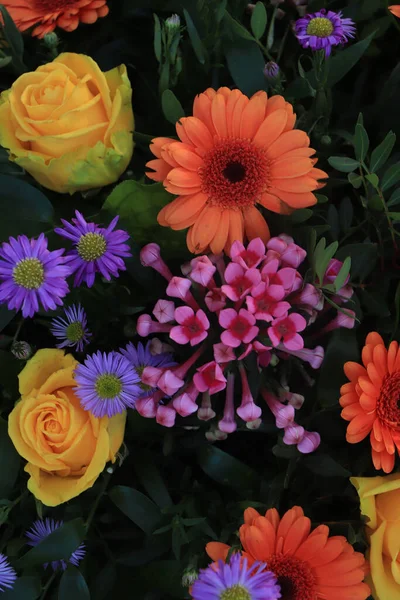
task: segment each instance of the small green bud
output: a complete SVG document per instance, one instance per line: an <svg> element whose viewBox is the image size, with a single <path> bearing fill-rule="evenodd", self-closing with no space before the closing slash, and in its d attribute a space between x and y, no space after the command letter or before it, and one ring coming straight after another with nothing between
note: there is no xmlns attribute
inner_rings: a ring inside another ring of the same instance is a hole
<svg viewBox="0 0 400 600"><path fill-rule="evenodd" d="M45 45L48 49L53 49L57 47L59 43L59 39L56 33L54 32L50 32L44 36L43 41Z"/></svg>
<svg viewBox="0 0 400 600"><path fill-rule="evenodd" d="M325 145L326 146L330 146L332 142L332 140L330 136L328 135L323 135L321 138L321 144Z"/></svg>

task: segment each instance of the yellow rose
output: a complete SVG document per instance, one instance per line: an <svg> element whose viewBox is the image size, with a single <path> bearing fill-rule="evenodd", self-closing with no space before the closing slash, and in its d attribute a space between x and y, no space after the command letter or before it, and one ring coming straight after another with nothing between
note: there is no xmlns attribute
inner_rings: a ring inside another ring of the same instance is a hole
<svg viewBox="0 0 400 600"><path fill-rule="evenodd" d="M29 462L24 469L29 473L28 489L46 506L56 506L73 498L92 486L109 460L114 462L124 436L126 413L111 417L97 418L83 410L72 389L77 386L72 374L78 362L70 355L65 355L64 350L50 349L42 349L35 354L19 375L19 386L21 398L9 416L9 434L19 454Z"/></svg>
<svg viewBox="0 0 400 600"><path fill-rule="evenodd" d="M53 62L38 67L36 71L23 74L15 82L10 89L2 93L0 100L0 144L9 150L9 158L22 167L46 188L62 193L68 193L102 186L115 182L126 169L132 156L134 120L131 102L132 90L124 64L103 74L95 61L86 55L71 53L60 54Z"/></svg>
<svg viewBox="0 0 400 600"><path fill-rule="evenodd" d="M369 558L370 562L373 597L377 600L400 600L400 473L382 477L360 478L354 477L350 480L356 488L360 497L361 513L368 518L366 530L370 545Z"/></svg>

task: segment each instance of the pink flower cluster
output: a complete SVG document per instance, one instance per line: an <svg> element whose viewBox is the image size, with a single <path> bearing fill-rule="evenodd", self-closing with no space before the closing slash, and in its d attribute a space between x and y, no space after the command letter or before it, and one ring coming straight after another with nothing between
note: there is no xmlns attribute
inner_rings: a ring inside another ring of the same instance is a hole
<svg viewBox="0 0 400 600"><path fill-rule="evenodd" d="M256 356L259 370L280 359L293 355L309 363L315 370L321 365L324 355L322 346L311 349L304 348L303 332L324 309L324 298L322 292L310 283L305 283L298 269L307 253L288 236L281 235L270 240L266 246L259 238L251 241L246 247L238 241L232 245L228 265L222 255L198 256L182 267L183 278L174 276L161 258L159 245L151 243L141 250L141 264L153 268L168 281L166 292L169 299L159 299L153 310L154 321L150 314L140 315L137 324L138 335L145 337L154 333L166 333L174 343L198 348L183 364L172 368L145 368L142 375L143 383L158 389L153 395L137 402L136 407L139 413L147 417L155 417L158 423L170 427L174 425L176 414L187 416L196 412L199 420L209 420L216 417L210 397L226 389L225 409L213 434L216 440L237 429L237 416L253 429L260 425L262 410L252 396L243 359L252 353ZM266 403L276 418L277 405L285 410L285 443L297 443L299 450L306 453L313 444L317 447L317 434L308 433L294 422L294 407L275 399L278 404ZM235 374L239 374L241 383L241 404L235 409ZM269 391L263 390L264 396L272 397Z"/></svg>

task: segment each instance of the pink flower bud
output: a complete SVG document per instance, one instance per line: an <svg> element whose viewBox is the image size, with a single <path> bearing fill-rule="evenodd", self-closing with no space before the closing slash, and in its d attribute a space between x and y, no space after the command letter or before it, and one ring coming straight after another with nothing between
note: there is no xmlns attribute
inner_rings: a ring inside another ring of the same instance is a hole
<svg viewBox="0 0 400 600"><path fill-rule="evenodd" d="M305 398L301 395L296 393L292 393L288 390L282 389L280 393L280 398L282 402L287 401L293 408L297 410L301 408L304 402Z"/></svg>
<svg viewBox="0 0 400 600"><path fill-rule="evenodd" d="M142 314L138 319L136 327L138 334L143 337L147 337L150 333L168 332L172 329L172 325L159 323L152 320L151 315L147 314Z"/></svg>
<svg viewBox="0 0 400 600"><path fill-rule="evenodd" d="M209 391L210 396L226 388L226 379L219 364L214 361L205 364L198 368L193 378L194 383L197 389L201 392Z"/></svg>
<svg viewBox="0 0 400 600"><path fill-rule="evenodd" d="M217 363L228 363L237 359L232 348L220 342L221 343L214 344L213 347L214 358Z"/></svg>
<svg viewBox="0 0 400 600"><path fill-rule="evenodd" d="M303 348L299 350L289 350L280 344L277 349L281 350L288 354L295 356L304 361L309 363L314 370L320 368L324 358L324 350L322 346L318 346L312 349Z"/></svg>
<svg viewBox="0 0 400 600"><path fill-rule="evenodd" d="M158 388L164 392L167 396L171 396L177 392L184 384L184 380L180 379L172 370L168 369L163 371L163 373L159 379L157 385Z"/></svg>
<svg viewBox="0 0 400 600"><path fill-rule="evenodd" d="M157 320L161 323L169 323L175 320L174 319L175 305L173 301L169 301L164 299L159 299L153 309L153 314Z"/></svg>
<svg viewBox="0 0 400 600"><path fill-rule="evenodd" d="M253 421L250 421L246 423L246 427L251 430L258 430L262 423L262 419L260 418L257 419Z"/></svg>
<svg viewBox="0 0 400 600"><path fill-rule="evenodd" d="M135 408L139 414L143 417L148 418L155 418L156 414L157 407L157 403L155 401L154 396L148 396L146 397L138 398L135 404Z"/></svg>
<svg viewBox="0 0 400 600"><path fill-rule="evenodd" d="M234 414L234 381L235 377L233 373L229 373L228 375L226 391L226 397L224 411L222 420L219 421L218 426L219 430L227 434L232 433L237 429L237 425L235 421Z"/></svg>
<svg viewBox="0 0 400 600"><path fill-rule="evenodd" d="M140 261L143 266L150 266L164 277L168 281L172 278L172 274L168 267L161 257L160 250L160 246L155 243L150 243L143 247L140 253Z"/></svg>
<svg viewBox="0 0 400 600"><path fill-rule="evenodd" d="M279 429L283 429L290 426L294 421L295 411L292 405L287 406L283 404L274 396L265 389L261 391L263 397L272 413L275 417L276 425Z"/></svg>
<svg viewBox="0 0 400 600"><path fill-rule="evenodd" d="M314 334L311 338L317 338L329 332L341 327L351 329L355 326L355 312L349 309L344 309L343 312L338 310L337 316L324 327Z"/></svg>
<svg viewBox="0 0 400 600"><path fill-rule="evenodd" d="M308 432L306 430L302 439L297 446L298 449L301 453L306 454L313 452L319 447L321 439L319 434L316 432Z"/></svg>
<svg viewBox="0 0 400 600"><path fill-rule="evenodd" d="M183 393L178 396L174 399L172 403L174 408L179 415L183 417L189 416L189 415L194 413L198 410L198 406L196 403L188 393Z"/></svg>
<svg viewBox="0 0 400 600"><path fill-rule="evenodd" d="M294 295L290 297L291 304L297 304L309 306L318 310L322 310L324 304L324 300L322 292L316 288L311 284L307 283L302 290L298 292Z"/></svg>
<svg viewBox="0 0 400 600"><path fill-rule="evenodd" d="M165 369L154 367L148 366L143 369L141 377L141 381L146 385L152 388L157 386L160 378L164 372Z"/></svg>
<svg viewBox="0 0 400 600"><path fill-rule="evenodd" d="M159 405L157 409L156 418L157 423L166 427L170 428L174 426L176 417L176 411L169 406Z"/></svg>
<svg viewBox="0 0 400 600"><path fill-rule="evenodd" d="M214 288L208 292L205 297L205 302L210 312L217 312L224 308L226 304L226 297L219 288Z"/></svg>
<svg viewBox="0 0 400 600"><path fill-rule="evenodd" d="M305 432L304 428L296 424L294 424L285 428L285 434L284 432L283 442L287 445L296 445L300 443L303 438Z"/></svg>
<svg viewBox="0 0 400 600"><path fill-rule="evenodd" d="M193 259L190 264L191 266L190 278L197 283L205 287L215 287L215 282L213 278L216 271L216 267L215 267L207 256L200 256Z"/></svg>
<svg viewBox="0 0 400 600"><path fill-rule="evenodd" d="M246 371L242 364L240 362L239 369L241 378L242 388L242 399L241 404L236 411L240 418L247 422L251 422L256 420L260 418L262 412L261 408L257 406L254 402L248 382Z"/></svg>
<svg viewBox="0 0 400 600"><path fill-rule="evenodd" d="M199 308L198 304L191 293L190 290L191 285L192 285L190 280L186 278L176 277L172 277L166 290L166 293L168 296L178 298L190 306L195 310Z"/></svg>
<svg viewBox="0 0 400 600"><path fill-rule="evenodd" d="M198 420L202 420L207 421L215 417L216 413L212 409L210 394L208 392L204 392L202 395L201 405L197 413Z"/></svg>

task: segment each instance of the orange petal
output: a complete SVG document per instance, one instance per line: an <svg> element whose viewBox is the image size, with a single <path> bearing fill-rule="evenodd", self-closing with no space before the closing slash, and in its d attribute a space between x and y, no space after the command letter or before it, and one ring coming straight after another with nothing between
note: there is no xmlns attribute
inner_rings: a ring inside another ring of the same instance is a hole
<svg viewBox="0 0 400 600"><path fill-rule="evenodd" d="M270 169L270 176L273 178L290 178L299 177L308 174L312 168L312 164L311 160L307 158L300 158L293 158L279 159L273 163Z"/></svg>
<svg viewBox="0 0 400 600"><path fill-rule="evenodd" d="M267 154L268 158L275 159L288 152L305 147L308 147L310 142L309 138L305 132L300 130L296 130L283 133L268 149Z"/></svg>
<svg viewBox="0 0 400 600"><path fill-rule="evenodd" d="M209 130L204 123L195 117L181 118L181 123L184 131L190 143L197 147L201 148L205 150L210 150L213 146L213 139L211 134Z"/></svg>
<svg viewBox="0 0 400 600"><path fill-rule="evenodd" d="M315 205L317 203L317 199L315 195L311 192L306 192L300 193L284 191L283 189L271 188L269 190L270 193L275 195L280 198L283 202L293 209L303 208Z"/></svg>
<svg viewBox="0 0 400 600"><path fill-rule="evenodd" d="M345 363L344 368L344 372L350 381L354 381L358 379L358 377L363 376L365 376L367 372L365 368L361 365L359 363L355 363L355 362L350 361Z"/></svg>
<svg viewBox="0 0 400 600"><path fill-rule="evenodd" d="M254 524L254 520L261 516L259 512L255 509L251 507L248 508L244 510L244 523L247 525L252 525Z"/></svg>
<svg viewBox="0 0 400 600"><path fill-rule="evenodd" d="M367 367L370 362L373 362L373 346L371 345L365 345L362 350L362 361L365 367Z"/></svg>
<svg viewBox="0 0 400 600"><path fill-rule="evenodd" d="M265 119L255 135L253 141L255 144L261 147L267 148L279 138L285 126L287 119L286 111L282 110L278 110L271 114Z"/></svg>
<svg viewBox="0 0 400 600"><path fill-rule="evenodd" d="M339 401L341 406L344 407L348 406L352 404L360 402L359 401L359 396L354 392L351 392L344 394L341 396Z"/></svg>
<svg viewBox="0 0 400 600"><path fill-rule="evenodd" d="M303 560L311 563L312 559L314 555L319 555L320 551L321 553L327 542L327 538L326 534L321 533L316 535L309 536L300 546L296 551L294 555L301 560Z"/></svg>
<svg viewBox="0 0 400 600"><path fill-rule="evenodd" d="M211 115L213 124L216 132L219 137L223 138L227 138L227 130L226 107L226 102L223 94L217 93L217 95L213 98L211 108Z"/></svg>
<svg viewBox="0 0 400 600"><path fill-rule="evenodd" d="M202 184L202 181L198 174L180 167L177 168L173 168L169 173L167 178L167 182L177 187L188 188L200 188Z"/></svg>
<svg viewBox="0 0 400 600"><path fill-rule="evenodd" d="M182 196L169 205L165 215L165 219L170 226L178 225L180 223L189 219L203 208L208 199L207 195L200 192L192 196Z"/></svg>
<svg viewBox="0 0 400 600"><path fill-rule="evenodd" d="M269 98L267 104L266 113L266 117L275 112L278 110L284 110L286 113L286 104L287 104L285 100L282 96L278 95L274 95Z"/></svg>
<svg viewBox="0 0 400 600"><path fill-rule="evenodd" d="M363 391L367 394L373 397L377 396L379 392L379 387L378 390L370 380L368 376L362 376L358 379L358 383Z"/></svg>
<svg viewBox="0 0 400 600"><path fill-rule="evenodd" d="M174 142L172 139L164 137L158 137L153 139L150 145L150 150L157 158L161 158L161 149L167 144Z"/></svg>
<svg viewBox="0 0 400 600"><path fill-rule="evenodd" d="M370 362L367 366L367 370L368 376L371 381L378 390L381 386L382 382L382 377L379 373L374 363Z"/></svg>
<svg viewBox="0 0 400 600"><path fill-rule="evenodd" d="M202 121L213 135L215 134L215 130L212 122L211 111L211 99L206 93L202 93L197 95L194 101L193 108L193 116L197 118Z"/></svg>
<svg viewBox="0 0 400 600"><path fill-rule="evenodd" d="M262 214L254 205L248 208L243 210L244 226L246 237L250 240L257 238L261 238L265 244L270 238L270 233L269 228Z"/></svg>
<svg viewBox="0 0 400 600"><path fill-rule="evenodd" d="M164 181L171 170L173 168L162 159L155 159L146 163L146 167L154 170L154 172L150 171L151 172L145 172L148 178L158 182L160 181Z"/></svg>
<svg viewBox="0 0 400 600"><path fill-rule="evenodd" d="M196 253L200 253L207 249L211 241L214 237L219 226L222 211L221 208L214 206L206 206L202 211L193 227L192 236Z"/></svg>
<svg viewBox="0 0 400 600"><path fill-rule="evenodd" d="M267 209L273 212L280 214L291 214L292 210L278 197L266 192L261 195L257 202Z"/></svg>
<svg viewBox="0 0 400 600"><path fill-rule="evenodd" d="M227 241L229 230L230 221L229 210L224 210L221 214L221 219L216 233L214 237L210 243L210 247L211 251L215 254L219 254L223 251Z"/></svg>
<svg viewBox="0 0 400 600"><path fill-rule="evenodd" d="M310 564L316 569L318 574L318 567L325 565L327 565L333 561L340 556L347 543L346 537L338 536L333 536L326 541L326 544L320 554L316 555L314 559Z"/></svg>
<svg viewBox="0 0 400 600"><path fill-rule="evenodd" d="M307 538L310 532L311 527L311 523L310 519L306 517L302 517L295 522L290 529L284 541L283 549L283 553L292 555L296 552L299 547Z"/></svg>
<svg viewBox="0 0 400 600"><path fill-rule="evenodd" d="M375 416L373 415L368 415L365 413L358 415L349 423L347 430L347 434L350 436L355 435L359 435L363 434L363 438L367 436L371 430Z"/></svg>
<svg viewBox="0 0 400 600"><path fill-rule="evenodd" d="M388 7L388 8L393 15L400 18L400 5L392 5Z"/></svg>
<svg viewBox="0 0 400 600"><path fill-rule="evenodd" d="M389 373L392 373L395 367L396 360L398 352L398 344L396 341L392 341L389 346L388 350L387 359L387 364Z"/></svg>
<svg viewBox="0 0 400 600"><path fill-rule="evenodd" d="M191 171L196 171L203 166L203 159L194 152L186 147L181 143L177 142L172 144L168 147L168 151L173 157L178 164L182 167Z"/></svg>
<svg viewBox="0 0 400 600"><path fill-rule="evenodd" d="M242 212L237 210L229 210L229 217L230 221L229 224L229 230L227 243L225 247L225 252L228 253L233 242L237 240L238 241L243 242L244 230L244 225Z"/></svg>
<svg viewBox="0 0 400 600"><path fill-rule="evenodd" d="M251 98L249 102L245 107L242 114L239 137L247 139L252 139L260 127L265 117L265 101L259 95Z"/></svg>
<svg viewBox="0 0 400 600"><path fill-rule="evenodd" d="M230 550L230 546L219 542L209 542L206 546L206 551L209 557L214 561L223 560L224 562Z"/></svg>
<svg viewBox="0 0 400 600"><path fill-rule="evenodd" d="M310 192L317 189L318 185L315 179L309 176L305 176L297 177L290 179L275 178L271 179L271 187L276 188L283 191L294 193L303 193Z"/></svg>
<svg viewBox="0 0 400 600"><path fill-rule="evenodd" d="M226 114L228 137L238 137L233 132L233 117L235 110L236 105L239 99L243 98L243 94L238 90L236 89L231 91L231 93L227 99L226 106ZM238 111L237 120L238 120L237 127L240 132L240 126L242 115L243 109ZM244 108L246 106L246 102L242 104Z"/></svg>
<svg viewBox="0 0 400 600"><path fill-rule="evenodd" d="M376 345L373 350L373 362L379 374L382 378L385 377L388 372L387 363L387 351L384 345Z"/></svg>
<svg viewBox="0 0 400 600"><path fill-rule="evenodd" d="M370 395L366 393L362 393L359 398L359 403L361 407L362 407L364 411L368 412L372 411L376 409L377 399L377 394Z"/></svg>
<svg viewBox="0 0 400 600"><path fill-rule="evenodd" d="M248 104L249 100L245 95L241 95L236 102L232 112L231 127L231 136L235 138L240 136L240 129L243 111L247 104Z"/></svg>
<svg viewBox="0 0 400 600"><path fill-rule="evenodd" d="M344 420L349 421L356 417L357 416L364 413L364 411L362 407L361 407L359 403L352 403L351 405L345 406L341 412L341 416Z"/></svg>

